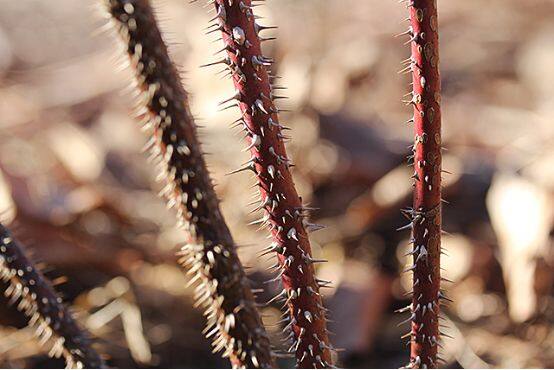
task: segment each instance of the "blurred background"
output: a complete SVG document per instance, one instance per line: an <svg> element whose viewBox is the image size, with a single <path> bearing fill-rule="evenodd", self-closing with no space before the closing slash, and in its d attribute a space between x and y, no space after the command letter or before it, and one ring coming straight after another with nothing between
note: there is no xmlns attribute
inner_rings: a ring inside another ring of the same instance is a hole
<svg viewBox="0 0 554 370"><path fill-rule="evenodd" d="M110 357L110 367L227 367L201 335L204 323L200 313L192 308L192 292L175 261L174 252L184 236L176 230L174 215L155 194L160 188L141 148L146 140L130 114L133 99L124 90L132 78L128 70L118 71L119 56L114 38L99 30L105 21L95 0L0 0L0 208L20 239L27 244L84 324L99 340L99 348ZM441 355L447 367L554 367L554 72L554 0L439 1L440 39L445 155L444 204L443 275L453 282L444 285L452 302L444 311L445 336ZM407 29L405 6L394 1L370 0L274 0L256 9L264 25L278 25L277 40L265 43L265 52L276 59L275 72L281 76L289 97L280 107L291 110L281 120L293 129L288 149L293 160L296 184L305 202L314 207L313 220L328 227L312 235L315 256L330 260L318 269L319 277L334 281L333 288L324 290L327 305L331 310L332 341L340 349L341 366L397 368L408 363L407 325L397 325L408 317L393 311L408 304L411 276L403 273L409 231L396 232L405 222L399 208L411 205L411 173L405 158L413 138L412 127L404 123L412 111L400 101L409 88L409 75L397 74L409 52L404 39L393 37ZM250 174L224 175L246 161L241 133L228 127L238 116L237 111L218 112L218 102L232 94L231 82L211 69L200 69L221 46L215 34L203 35L209 17L203 3L190 4L182 0L153 1L175 61L183 67L185 86L192 94L192 108L204 128L201 137L226 217L256 288L266 288L259 301L268 301L277 287L264 285L271 260L259 259L257 253L267 244L266 233L246 224L257 218L247 205L257 196ZM48 359L14 309L0 303L0 367L63 367L62 361ZM278 320L278 306L262 309L268 324ZM278 346L281 332L273 327L269 332ZM281 366L293 366L291 360L283 359Z"/></svg>

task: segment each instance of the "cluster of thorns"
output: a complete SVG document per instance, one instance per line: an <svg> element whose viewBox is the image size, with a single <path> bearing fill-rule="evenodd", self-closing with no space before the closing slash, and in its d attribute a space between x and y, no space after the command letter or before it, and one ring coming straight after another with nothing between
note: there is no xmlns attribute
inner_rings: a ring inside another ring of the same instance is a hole
<svg viewBox="0 0 554 370"><path fill-rule="evenodd" d="M282 354L270 343L255 302L255 298L237 254L235 243L222 215L197 135L197 129L188 104L188 95L170 58L148 0L103 0L107 17L124 51L126 62L134 74L133 84L137 102L136 113L149 135L147 146L165 184L161 193L176 213L185 241L179 252L179 263L197 284L196 293L197 304L204 308L207 321L205 335L213 341L213 349L229 359L234 367L275 368L275 358ZM300 368L328 368L336 366L336 351L330 343L320 289L331 283L315 277L314 264L322 262L312 256L308 233L321 227L308 221L308 208L303 205L294 185L290 170L291 164L285 149L286 127L279 122L279 110L273 102L281 97L275 92L283 87L273 84L276 78L269 70L272 60L262 54L261 43L274 38L260 36L261 31L274 28L257 24L253 9L264 0L210 0L209 4L215 13L208 31L221 33L223 58L207 65L222 65L230 75L236 92L232 97L223 101L239 108L241 115L234 124L243 128L248 141L249 161L233 173L248 170L254 172L261 199L256 209L264 214L258 222L270 232L272 242L262 253L275 253L278 261L274 267L283 290L270 302L281 301L285 312L281 324L288 333L289 349ZM440 143L440 110L437 97L436 6L433 1L422 0L409 2L411 26L408 32L413 49L408 68L413 74L413 98L416 138L439 137L439 143L419 139L414 146L415 188L414 211L410 210L414 265L414 302L407 308L411 313L411 367L436 367L438 336L438 299L442 297L438 284L440 280L436 254L440 249L440 164L433 152ZM76 322L49 282L24 254L23 249L4 226L0 225L0 276L7 285L6 295L27 318L41 342L49 346L51 356L64 358L68 368L100 368L106 366L104 359L93 347L91 338Z"/></svg>

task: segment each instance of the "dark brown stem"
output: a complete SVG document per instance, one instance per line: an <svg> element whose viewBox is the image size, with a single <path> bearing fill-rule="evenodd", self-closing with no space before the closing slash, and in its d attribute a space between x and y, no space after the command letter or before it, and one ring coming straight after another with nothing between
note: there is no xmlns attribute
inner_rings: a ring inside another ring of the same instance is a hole
<svg viewBox="0 0 554 370"><path fill-rule="evenodd" d="M319 261L313 259L307 229L315 227L307 222L307 213L298 195L289 169L291 165L286 153L284 142L284 127L279 124L278 111L274 103L276 88L271 86L268 68L272 61L262 55L261 44L262 39L258 33L266 28L255 23L251 0L215 0L214 30L221 30L227 56L220 61L229 68L237 93L227 101L236 101L242 115L239 121L243 125L248 137L251 159L244 168L252 170L256 174L261 196L261 202L258 208L264 211L263 223L270 229L273 242L267 252L277 252L279 263L279 272L284 288L281 296L288 305L290 321L288 326L292 329L292 345L289 350L295 352L298 366L302 368L318 368L332 366L334 362L327 333L325 312L319 291L320 286L327 284L315 278L314 263Z"/></svg>
<svg viewBox="0 0 554 370"><path fill-rule="evenodd" d="M34 327L37 336L42 344L49 344L50 348L49 355L56 358L63 356L68 368L104 368L104 362L98 354L92 347L92 342L87 333L79 327L48 279L37 269L25 254L22 248L6 227L0 224L0 277L8 286L4 293L20 312L24 313L29 320L29 326Z"/></svg>
<svg viewBox="0 0 554 370"><path fill-rule="evenodd" d="M208 337L214 337L214 351L224 350L223 356L230 357L233 367L272 367L272 362L269 341L255 305L254 299L238 256L233 239L220 211L218 200L210 179L197 137L195 125L188 106L188 96L181 84L179 74L168 56L167 47L163 41L150 5L147 0L107 0L107 8L123 41L136 78L137 89L139 93L139 109L151 131L150 151L159 163L162 178L166 179L166 186L163 192L169 204L177 210L178 218L187 234L187 244L182 248L180 261L200 283L197 292L197 302L205 307L208 321L206 332Z"/></svg>
<svg viewBox="0 0 554 370"><path fill-rule="evenodd" d="M439 54L437 9L436 0L410 0L409 5L410 15L411 57L410 61L412 70L413 90L411 103L414 108L415 141L414 146L414 175L415 183L413 205L411 212L412 223L413 261L413 298L411 308L411 350L410 363L412 367L423 368L436 368L439 336L440 286L441 220L441 112L440 108L441 94L441 87L439 71Z"/></svg>

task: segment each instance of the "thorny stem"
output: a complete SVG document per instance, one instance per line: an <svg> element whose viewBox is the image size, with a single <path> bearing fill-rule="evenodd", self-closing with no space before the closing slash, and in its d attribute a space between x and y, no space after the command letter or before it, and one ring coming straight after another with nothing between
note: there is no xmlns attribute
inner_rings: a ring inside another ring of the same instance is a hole
<svg viewBox="0 0 554 370"><path fill-rule="evenodd" d="M329 283L315 279L314 262L320 262L313 259L307 230L317 227L307 222L307 211L303 206L295 188L289 168L291 164L286 154L283 131L284 127L280 125L274 99L278 98L274 93L275 87L271 85L268 69L272 61L262 55L261 44L263 40L258 33L266 28L255 23L251 0L211 0L215 7L214 30L221 30L227 56L219 62L229 68L237 93L227 101L236 101L242 115L238 122L243 125L248 137L251 159L244 168L252 170L256 174L261 196L259 209L265 211L261 222L269 228L273 242L266 252L277 252L279 273L284 288L279 297L288 304L292 344L289 350L296 354L298 366L302 368L317 368L333 366L332 350L327 334L325 311L319 291L319 287Z"/></svg>
<svg viewBox="0 0 554 370"><path fill-rule="evenodd" d="M36 328L35 332L42 345L50 344L49 356L58 358L63 355L68 368L104 368L104 362L98 354L92 347L92 341L84 330L80 328L73 318L69 310L64 304L50 282L33 264L25 254L22 248L6 227L0 224L0 279L8 285L3 294L10 299L10 304L16 304L16 308L28 318L30 327Z"/></svg>
<svg viewBox="0 0 554 370"><path fill-rule="evenodd" d="M410 366L417 368L436 368L439 336L439 317L441 292L440 287L441 219L441 127L439 57L437 9L436 0L409 0L410 19L411 65L413 88L411 103L414 109L414 120L415 141L413 149L414 153L414 178L415 182L413 208L410 212L412 224L413 261L413 295L411 307L411 347Z"/></svg>
<svg viewBox="0 0 554 370"><path fill-rule="evenodd" d="M232 237L219 209L219 203L210 179L197 137L195 125L188 106L188 96L181 84L179 74L168 56L167 47L163 41L150 5L147 0L106 0L108 10L123 41L136 78L137 91L139 95L139 114L143 116L152 133L149 147L153 158L158 161L162 178L168 182L163 192L169 204L177 210L178 218L187 234L187 244L182 248L180 261L200 283L197 289L197 304L205 306L208 323L205 331L207 338L214 337L214 351L224 350L223 356L230 357L233 367L269 367L273 365L268 338L255 305L254 299L238 256Z"/></svg>

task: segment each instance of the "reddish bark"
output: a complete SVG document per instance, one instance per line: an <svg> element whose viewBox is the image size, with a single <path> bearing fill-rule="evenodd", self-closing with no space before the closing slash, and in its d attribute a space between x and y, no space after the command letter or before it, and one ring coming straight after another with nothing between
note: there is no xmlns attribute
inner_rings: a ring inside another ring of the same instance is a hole
<svg viewBox="0 0 554 370"><path fill-rule="evenodd" d="M180 261L199 282L197 302L205 308L208 322L206 332L208 337L213 337L214 351L224 350L223 356L230 357L233 367L273 367L269 341L258 312L232 237L219 208L219 203L208 173L196 132L196 127L188 106L188 96L181 84L179 74L170 59L148 0L108 0L107 5L126 48L135 75L139 97L139 110L152 130L149 146L152 156L158 160L161 168L161 177L167 182L163 192L169 204L177 210L178 219L185 232L187 244L182 248Z"/></svg>
<svg viewBox="0 0 554 370"><path fill-rule="evenodd" d="M282 294L288 305L293 342L291 348L296 354L298 366L302 368L327 367L333 363L326 325L325 310L322 305L319 289L324 282L318 282L314 274L313 258L306 228L313 227L306 222L307 215L295 188L289 168L291 164L287 156L284 143L283 128L279 123L278 110L273 102L275 98L267 69L272 61L262 55L260 32L265 28L256 24L250 0L215 0L216 14L215 20L217 28L221 30L227 56L222 62L230 68L235 88L237 92L233 98L237 100L242 116L241 120L248 137L251 159L247 167L256 174L261 195L260 209L264 211L264 222L271 232L273 243L267 250L277 252L280 268L280 274L284 289Z"/></svg>
<svg viewBox="0 0 554 370"><path fill-rule="evenodd" d="M413 96L415 135L414 152L415 184L412 213L413 273L413 290L411 334L411 353L410 362L413 367L424 367L433 368L437 367L437 352L439 336L440 261L441 247L441 142L440 81L439 69L438 30L436 0L411 0L409 5L411 29L411 59L413 83Z"/></svg>

